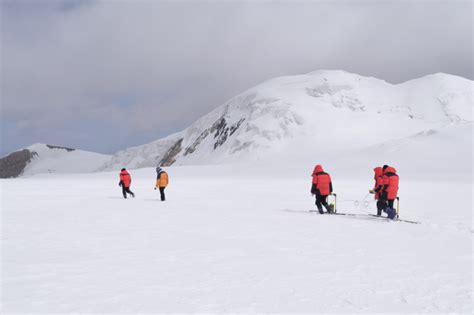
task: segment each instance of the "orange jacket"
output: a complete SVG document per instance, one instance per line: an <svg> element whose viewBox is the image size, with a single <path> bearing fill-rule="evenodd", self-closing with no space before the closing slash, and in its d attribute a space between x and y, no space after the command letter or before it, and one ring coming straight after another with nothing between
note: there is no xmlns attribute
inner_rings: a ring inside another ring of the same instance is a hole
<svg viewBox="0 0 474 315"><path fill-rule="evenodd" d="M396 173L396 169L390 166L385 169L383 178L384 188L387 193L387 198L388 200L392 200L396 199L398 193L399 185L399 177Z"/></svg>
<svg viewBox="0 0 474 315"><path fill-rule="evenodd" d="M324 172L322 166L317 164L312 174L312 185L313 183L312 190L312 194L314 190L315 187L317 191L319 191L319 195L326 196L333 192L332 191L332 183L330 175Z"/></svg>
<svg viewBox="0 0 474 315"><path fill-rule="evenodd" d="M156 187L161 188L163 188L167 186L169 182L168 174L164 171L161 171L157 176L156 183Z"/></svg>
<svg viewBox="0 0 474 315"><path fill-rule="evenodd" d="M123 171L121 171L119 175L120 181L121 184L125 187L130 187L131 181L131 177L129 173L125 170Z"/></svg>
<svg viewBox="0 0 474 315"><path fill-rule="evenodd" d="M377 167L373 169L374 171L374 177L375 183L374 187L375 197L373 197L377 200L380 199L382 193L383 187L383 171L382 167Z"/></svg>

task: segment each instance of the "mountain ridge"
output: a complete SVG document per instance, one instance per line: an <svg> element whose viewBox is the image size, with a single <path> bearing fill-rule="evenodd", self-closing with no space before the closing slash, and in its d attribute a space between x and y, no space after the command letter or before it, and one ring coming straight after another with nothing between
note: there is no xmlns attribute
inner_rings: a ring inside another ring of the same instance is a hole
<svg viewBox="0 0 474 315"><path fill-rule="evenodd" d="M158 166L254 162L263 160L274 161L287 159L291 162L307 162L316 156L322 158L333 156L338 152L358 152L366 149L372 152L375 146L385 143L406 142L402 140L426 131L472 123L474 81L441 72L394 84L372 77L367 77L340 70L317 70L307 74L277 77L265 81L233 97L220 106L199 118L187 128L146 144L135 146L119 151L111 156L90 153L86 159L91 167L79 167L80 171L107 171L123 167L136 168ZM46 164L36 171L28 172L26 165L21 174L34 174L40 172L52 172ZM29 156L24 155L25 164L39 160L37 155ZM75 149L52 146L46 152L64 149ZM32 152L35 146L48 146L43 144L37 144L26 148ZM453 129L466 133L466 127ZM66 164L59 172L68 171Z"/></svg>
<svg viewBox="0 0 474 315"><path fill-rule="evenodd" d="M422 77L397 84L393 84L371 77L365 77L343 71L320 70L303 75L277 77L266 81L241 93L201 118L184 130L147 144L119 151L103 169L112 169L122 164L134 167L146 167L160 164L164 166L209 163L233 162L240 159L231 156L240 151L256 153L254 149L278 146L282 139L299 137L303 134L307 137L320 137L323 130L333 131L327 123L318 133L307 129L304 125L315 126L314 122L309 121L311 116L320 115L341 121L347 123L354 119L348 113L366 113L371 116L383 114L385 118L371 117L355 123L354 127L366 128L365 124L370 121L380 119L382 124L388 124L391 118L396 118L396 122L414 125L406 120L418 121L422 125L407 132L406 137L426 129L437 128L446 124L472 120L472 103L466 105L471 97L473 82L461 77L439 73ZM369 146L382 141L397 138L392 135L386 135L362 145ZM328 143L320 140L320 145L327 147ZM318 108L319 112L309 109L311 107ZM332 109L340 110L336 115Z"/></svg>

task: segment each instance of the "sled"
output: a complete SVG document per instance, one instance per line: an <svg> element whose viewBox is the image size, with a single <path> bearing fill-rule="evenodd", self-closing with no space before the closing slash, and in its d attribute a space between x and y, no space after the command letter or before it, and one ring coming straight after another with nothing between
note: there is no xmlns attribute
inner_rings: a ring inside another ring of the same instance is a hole
<svg viewBox="0 0 474 315"><path fill-rule="evenodd" d="M378 216L374 214L365 214L345 213L335 213L335 215L339 215L355 217L363 217L376 218L381 220L397 222L401 222L415 224L421 224L421 222L409 220L401 219L398 217L391 219L387 217L383 216Z"/></svg>

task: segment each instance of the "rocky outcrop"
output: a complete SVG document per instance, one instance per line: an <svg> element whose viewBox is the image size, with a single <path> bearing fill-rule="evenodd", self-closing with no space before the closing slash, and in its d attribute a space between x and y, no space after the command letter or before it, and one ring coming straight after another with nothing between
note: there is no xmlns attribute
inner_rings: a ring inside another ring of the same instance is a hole
<svg viewBox="0 0 474 315"><path fill-rule="evenodd" d="M46 146L50 149L62 149L68 151L66 152L71 152L76 150L72 148L58 146L50 145L47 144Z"/></svg>
<svg viewBox="0 0 474 315"><path fill-rule="evenodd" d="M169 166L173 164L176 160L177 155L181 152L182 148L182 146L183 138L182 138L176 142L166 153L163 158L160 162L160 166Z"/></svg>
<svg viewBox="0 0 474 315"><path fill-rule="evenodd" d="M216 140L213 146L214 150L220 146L226 141L228 137L233 135L235 132L245 120L244 117L237 122L229 127L225 118L222 117L214 123L211 128L205 129L195 140L190 146L186 147L184 152L184 156L194 153L204 139L205 140L210 134L214 134L214 138Z"/></svg>
<svg viewBox="0 0 474 315"><path fill-rule="evenodd" d="M36 152L27 149L23 149L23 150L12 153L7 156L0 159L0 178L13 178L17 177L21 175L28 164L34 157L38 155Z"/></svg>
<svg viewBox="0 0 474 315"><path fill-rule="evenodd" d="M233 135L237 129L238 129L245 119L243 118L241 119L236 123L230 126L227 126L227 122L223 117L222 120L216 127L216 132L214 136L216 140L214 144L214 150L218 148L219 146L223 145L228 138L228 137Z"/></svg>
<svg viewBox="0 0 474 315"><path fill-rule="evenodd" d="M189 146L185 149L184 156L194 153L194 152L205 138L209 135L210 131L210 129L206 129L199 135L193 143L193 144Z"/></svg>

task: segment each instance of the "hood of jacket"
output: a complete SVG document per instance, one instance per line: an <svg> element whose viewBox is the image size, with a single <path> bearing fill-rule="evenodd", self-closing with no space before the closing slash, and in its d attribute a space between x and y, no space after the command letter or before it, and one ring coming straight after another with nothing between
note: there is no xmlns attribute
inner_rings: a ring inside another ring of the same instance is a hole
<svg viewBox="0 0 474 315"><path fill-rule="evenodd" d="M390 166L386 168L384 172L384 174L391 173L397 174L396 173L396 169L393 167Z"/></svg>
<svg viewBox="0 0 474 315"><path fill-rule="evenodd" d="M312 175L314 175L321 172L325 172L324 171L322 166L318 164L318 165L315 166L314 170Z"/></svg>
<svg viewBox="0 0 474 315"><path fill-rule="evenodd" d="M384 172L383 171L382 167L376 167L372 170L374 170L374 179L379 178L377 177L382 177Z"/></svg>

